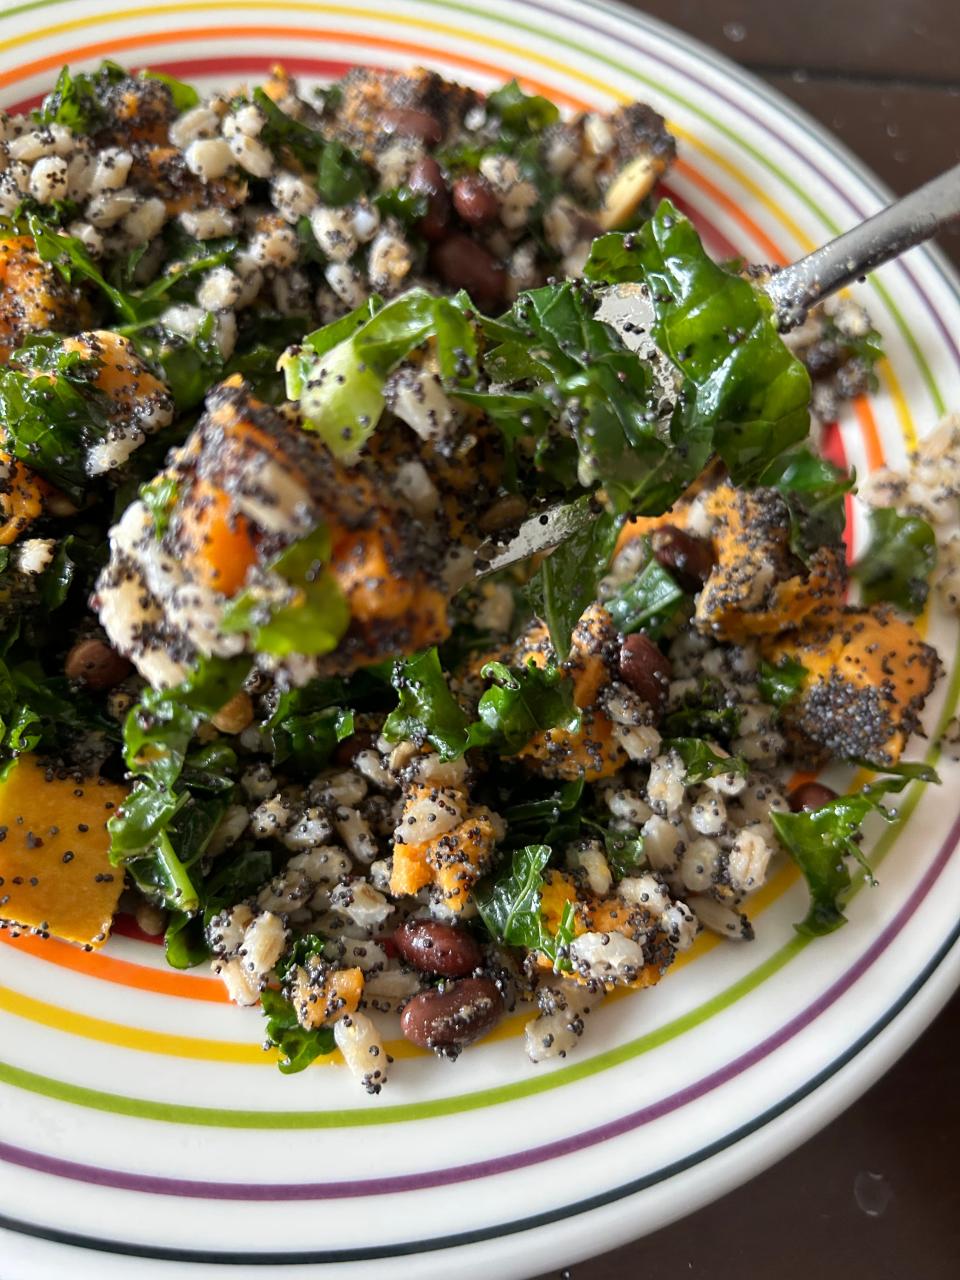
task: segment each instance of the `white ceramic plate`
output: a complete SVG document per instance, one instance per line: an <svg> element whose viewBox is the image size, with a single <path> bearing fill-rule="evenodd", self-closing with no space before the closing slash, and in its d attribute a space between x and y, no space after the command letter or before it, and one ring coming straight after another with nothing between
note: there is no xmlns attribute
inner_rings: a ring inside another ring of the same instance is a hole
<svg viewBox="0 0 960 1280"><path fill-rule="evenodd" d="M518 1043L519 1018L452 1066L401 1047L388 1091L370 1101L335 1062L285 1079L258 1048L259 1014L228 1006L210 976L168 971L156 946L116 936L103 953L88 955L54 942L0 940L0 1221L3 1277L209 1276L222 1261L253 1277L269 1265L294 1273L344 1275L434 1276L529 1276L614 1246L688 1212L784 1155L863 1091L919 1033L953 989L960 973L957 766L944 765L944 787L911 789L896 824L872 848L881 886L858 893L842 931L808 945L790 927L804 913L805 891L790 868L780 867L756 906L757 941L742 947L705 940L659 988L606 1003L574 1059L533 1068ZM559 0L415 0L367 5L226 0L35 0L0 13L0 101L7 106L32 100L49 87L62 63L91 68L103 57L163 68L208 87L262 74L274 60L308 81L341 74L350 64L426 64L484 87L514 75L572 108L646 98L666 114L681 144L668 189L697 219L716 252L786 262L878 207L884 194L847 153L768 89L682 37L624 9ZM936 255L916 252L859 291L887 340L879 390L841 422L832 444L862 472L903 454L960 396L960 305L955 284ZM952 713L960 687L956 626L932 617L927 624L948 668L926 719L931 738Z"/></svg>

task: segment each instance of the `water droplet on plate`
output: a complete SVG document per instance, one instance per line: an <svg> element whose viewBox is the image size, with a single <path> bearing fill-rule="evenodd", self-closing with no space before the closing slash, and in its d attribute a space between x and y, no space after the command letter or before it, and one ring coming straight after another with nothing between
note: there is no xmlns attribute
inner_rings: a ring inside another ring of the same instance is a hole
<svg viewBox="0 0 960 1280"><path fill-rule="evenodd" d="M740 43L747 37L747 29L742 23L734 22L728 22L723 25L723 33L727 39L734 43Z"/></svg>
<svg viewBox="0 0 960 1280"><path fill-rule="evenodd" d="M854 1180L854 1197L858 1206L867 1216L876 1218L881 1216L889 1206L893 1198L893 1190L884 1175L868 1171L861 1171Z"/></svg>

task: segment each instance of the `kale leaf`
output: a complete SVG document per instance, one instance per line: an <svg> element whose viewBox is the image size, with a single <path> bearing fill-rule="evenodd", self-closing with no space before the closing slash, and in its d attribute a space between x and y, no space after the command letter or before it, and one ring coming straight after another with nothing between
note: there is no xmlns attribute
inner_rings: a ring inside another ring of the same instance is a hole
<svg viewBox="0 0 960 1280"><path fill-rule="evenodd" d="M279 992L268 988L261 993L261 1006L266 1022L265 1032L266 1040L277 1048L280 1056L278 1064L281 1072L285 1074L298 1073L310 1065L316 1058L333 1052L336 1044L332 1027L305 1029L299 1024L293 1005Z"/></svg>
<svg viewBox="0 0 960 1280"><path fill-rule="evenodd" d="M704 738L680 737L664 739L663 746L677 751L686 767L686 783L700 783L709 778L734 773L745 777L749 772L749 767L746 761L739 757L721 754Z"/></svg>
<svg viewBox="0 0 960 1280"><path fill-rule="evenodd" d="M527 845L513 852L509 869L483 881L473 890L473 897L483 921L493 938L509 945L537 950L553 962L555 969L569 969L569 963L562 954L574 937L574 905L566 902L556 934L551 933L542 911L543 872L549 862L552 852L549 845Z"/></svg>
<svg viewBox="0 0 960 1280"><path fill-rule="evenodd" d="M182 684L167 690L147 690L126 718L123 734L125 764L138 780L118 811L109 821L111 863L124 866L146 894L168 908L191 915L201 907L201 894L189 868L200 859L227 804L222 796L193 795L193 790L208 790L195 771L187 775L189 746L200 724L218 711L239 689L250 665L244 659L211 659L202 662Z"/></svg>
<svg viewBox="0 0 960 1280"><path fill-rule="evenodd" d="M105 92L128 77L128 73L116 64L105 61L95 73L73 72L66 65L61 69L54 88L43 100L39 108L33 110L32 117L36 125L45 126L59 124L67 127L77 134L89 134L105 123L107 114L102 99Z"/></svg>
<svg viewBox="0 0 960 1280"><path fill-rule="evenodd" d="M844 472L825 459L805 448L786 453L773 461L760 478L759 483L776 489L787 504L791 523L790 547L794 554L806 562L817 549L826 546L836 547L841 544L846 523L845 506L846 495L854 489L856 477L853 472Z"/></svg>
<svg viewBox="0 0 960 1280"><path fill-rule="evenodd" d="M655 315L651 333L659 349L670 359L682 377L681 393L670 425L671 438L678 449L691 449L696 458L715 450L727 465L735 483L755 482L772 460L808 434L810 382L806 369L789 351L778 334L770 301L747 281L725 270L708 257L692 224L667 201L662 201L654 214L637 232L608 234L595 241L585 271L586 278L608 282L644 282L648 287Z"/></svg>
<svg viewBox="0 0 960 1280"><path fill-rule="evenodd" d="M609 830L604 833L604 844L607 861L616 881L628 876L647 865L644 850L644 842L642 836L635 830Z"/></svg>
<svg viewBox="0 0 960 1280"><path fill-rule="evenodd" d="M597 598L598 583L608 570L622 521L608 512L603 512L584 524L544 559L539 575L542 614L547 624L555 651L562 661L569 655L573 630L586 607ZM588 509L591 503L590 497L582 497L575 505Z"/></svg>
<svg viewBox="0 0 960 1280"><path fill-rule="evenodd" d="M105 439L109 429L109 401L92 382L99 370L99 362L86 360L79 351L67 352L56 339L40 338L15 354L14 361L0 372L0 419L3 423L7 450L67 493L73 500L81 502L90 483L85 464L89 448Z"/></svg>
<svg viewBox="0 0 960 1280"><path fill-rule="evenodd" d="M458 758L466 748L470 718L450 691L435 647L395 663L392 682L399 695L399 703L384 722L383 734L390 741L410 740L420 746L429 741L444 762Z"/></svg>
<svg viewBox="0 0 960 1280"><path fill-rule="evenodd" d="M478 709L479 720L468 729L467 746L480 746L497 751L501 755L516 755L537 733L558 727L573 732L580 726L580 714L573 702L573 684L557 667L538 668L532 661L522 668L509 667L501 662L486 663L481 670L481 677L494 683L479 698Z"/></svg>
<svg viewBox="0 0 960 1280"><path fill-rule="evenodd" d="M804 920L794 926L800 934L811 937L822 936L835 930L847 922L841 906L852 882L846 859L853 856L869 876L873 876L858 844L861 826L868 815L874 811L889 823L896 815L886 808L879 798L888 792L899 793L912 779L908 777L890 777L868 783L855 794L838 796L816 809L795 813L771 812L771 820L780 842L798 866L807 882L811 898L810 907ZM926 782L937 776L921 765L923 772L917 775Z"/></svg>
<svg viewBox="0 0 960 1280"><path fill-rule="evenodd" d="M619 630L625 634L630 634L641 629L654 638L675 618L681 604L686 598L683 590L669 572L654 558L649 539L644 537L645 558L635 577L611 597L603 602Z"/></svg>
<svg viewBox="0 0 960 1280"><path fill-rule="evenodd" d="M395 664L393 683L400 696L399 704L386 719L382 732L389 741L410 740L420 745L429 741L444 761L455 759L474 746L506 755L517 754L538 732L557 727L573 730L579 725L580 714L573 703L573 685L557 667L538 668L532 662L520 669L496 661L485 664L480 675L493 683L479 698L477 710L479 719L473 722L450 691L435 647Z"/></svg>
<svg viewBox="0 0 960 1280"><path fill-rule="evenodd" d="M937 547L933 531L927 522L916 516L900 516L893 508L875 508L870 513L871 539L865 551L853 567L852 573L859 581L863 599L868 604L880 601L889 601L910 614L918 614L923 610L929 590L928 578L937 564Z"/></svg>
<svg viewBox="0 0 960 1280"><path fill-rule="evenodd" d="M247 632L255 652L284 656L293 653L321 655L334 650L349 625L350 615L348 603L333 574L325 567L330 558L331 540L328 528L323 524L285 549L266 566L267 580L275 579L281 584L279 601L271 587L249 586L229 601L223 612L221 624L225 632Z"/></svg>
<svg viewBox="0 0 960 1280"><path fill-rule="evenodd" d="M763 701L779 709L791 702L803 688L808 672L802 664L788 656L783 656L776 665L760 659L758 685Z"/></svg>

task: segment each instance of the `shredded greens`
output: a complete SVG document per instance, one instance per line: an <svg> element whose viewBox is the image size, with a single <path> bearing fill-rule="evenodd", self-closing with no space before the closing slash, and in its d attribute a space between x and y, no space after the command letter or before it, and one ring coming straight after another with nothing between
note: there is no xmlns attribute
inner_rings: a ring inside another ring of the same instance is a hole
<svg viewBox="0 0 960 1280"><path fill-rule="evenodd" d="M887 793L900 793L913 777L925 781L939 781L933 770L923 765L911 769L909 776L889 777L867 784L857 793L836 797L818 808L794 813L772 812L771 819L778 837L803 874L810 892L810 907L805 919L794 927L805 936L820 936L832 932L846 923L842 904L852 882L847 860L852 857L859 863L868 879L872 879L872 872L859 847L861 826L869 814L876 813L888 823L897 816L880 799Z"/></svg>
<svg viewBox="0 0 960 1280"><path fill-rule="evenodd" d="M484 923L494 938L507 944L536 950L552 961L557 970L570 969L569 961L565 959L563 953L575 936L573 903L566 901L556 932L551 932L542 913L543 872L551 857L551 848L543 844L526 846L514 852L508 869L478 886L474 891L473 897Z"/></svg>
<svg viewBox="0 0 960 1280"><path fill-rule="evenodd" d="M124 761L137 781L119 812L108 823L111 839L110 859L116 865L122 865L150 898L181 913L194 914L201 905L200 893L190 868L201 859L227 804L220 793L233 787L221 756L217 770L211 770L202 756L190 756L189 747L200 724L211 717L238 692L249 667L244 660L208 659L181 685L169 690L147 690L139 702L128 714L123 729Z"/></svg>
<svg viewBox="0 0 960 1280"><path fill-rule="evenodd" d="M395 665L393 683L399 694L399 704L386 719L382 733L390 741L410 740L421 744L429 742L444 760L456 759L471 747L481 747L507 757L521 751L536 734L557 727L575 732L581 718L573 702L573 685L556 666L537 667L532 661L520 669L495 660L484 665L479 674L491 684L478 700L476 720L472 720L451 693L435 647Z"/></svg>
<svg viewBox="0 0 960 1280"><path fill-rule="evenodd" d="M929 523L916 516L900 516L893 508L877 508L870 512L871 539L866 549L851 571L860 584L862 596L865 602L889 601L908 613L919 614L923 610L929 590L929 577L936 565L937 557L936 539Z"/></svg>

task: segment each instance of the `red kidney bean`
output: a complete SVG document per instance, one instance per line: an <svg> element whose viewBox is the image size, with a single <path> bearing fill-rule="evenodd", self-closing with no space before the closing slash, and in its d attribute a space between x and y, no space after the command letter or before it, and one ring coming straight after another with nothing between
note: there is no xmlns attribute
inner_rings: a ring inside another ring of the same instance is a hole
<svg viewBox="0 0 960 1280"><path fill-rule="evenodd" d="M97 638L90 638L76 643L66 657L64 669L68 678L81 683L94 690L106 690L119 684L130 672L132 665L105 642Z"/></svg>
<svg viewBox="0 0 960 1280"><path fill-rule="evenodd" d="M410 999L401 1016L401 1030L407 1039L421 1047L455 1053L487 1032L499 1019L503 1011L503 999L495 983L490 978L465 978L445 985L443 991L436 989L422 992Z"/></svg>
<svg viewBox="0 0 960 1280"><path fill-rule="evenodd" d="M685 591L695 593L700 590L714 567L715 559L712 546L707 540L693 535L672 525L664 525L651 533L651 547L655 558L661 566L668 570Z"/></svg>
<svg viewBox="0 0 960 1280"><path fill-rule="evenodd" d="M482 309L493 309L504 302L507 282L506 269L490 252L467 235L455 232L434 246L431 255L432 269L451 287L465 289L476 304Z"/></svg>
<svg viewBox="0 0 960 1280"><path fill-rule="evenodd" d="M443 138L443 130L438 119L430 113L411 108L391 108L381 112L380 121L386 132L417 138L429 145L437 146Z"/></svg>
<svg viewBox="0 0 960 1280"><path fill-rule="evenodd" d="M790 810L795 813L805 810L816 810L835 798L837 793L829 787L818 782L807 782L796 787L789 793L788 802Z"/></svg>
<svg viewBox="0 0 960 1280"><path fill-rule="evenodd" d="M442 171L436 160L431 156L425 156L416 162L409 176L408 185L412 191L427 198L427 213L419 220L417 227L428 240L442 239L449 220L450 208L450 199Z"/></svg>
<svg viewBox="0 0 960 1280"><path fill-rule="evenodd" d="M625 636L620 650L619 669L622 680L658 714L662 713L666 700L672 668L669 660L647 636L640 632Z"/></svg>
<svg viewBox="0 0 960 1280"><path fill-rule="evenodd" d="M455 210L462 220L472 227L478 228L490 225L499 219L499 203L493 191L486 180L479 174L466 174L456 180L453 186L453 202Z"/></svg>
<svg viewBox="0 0 960 1280"><path fill-rule="evenodd" d="M481 948L471 934L458 927L431 920L414 920L401 925L392 936L400 956L408 963L422 972L450 978L463 977L477 969L483 960Z"/></svg>

